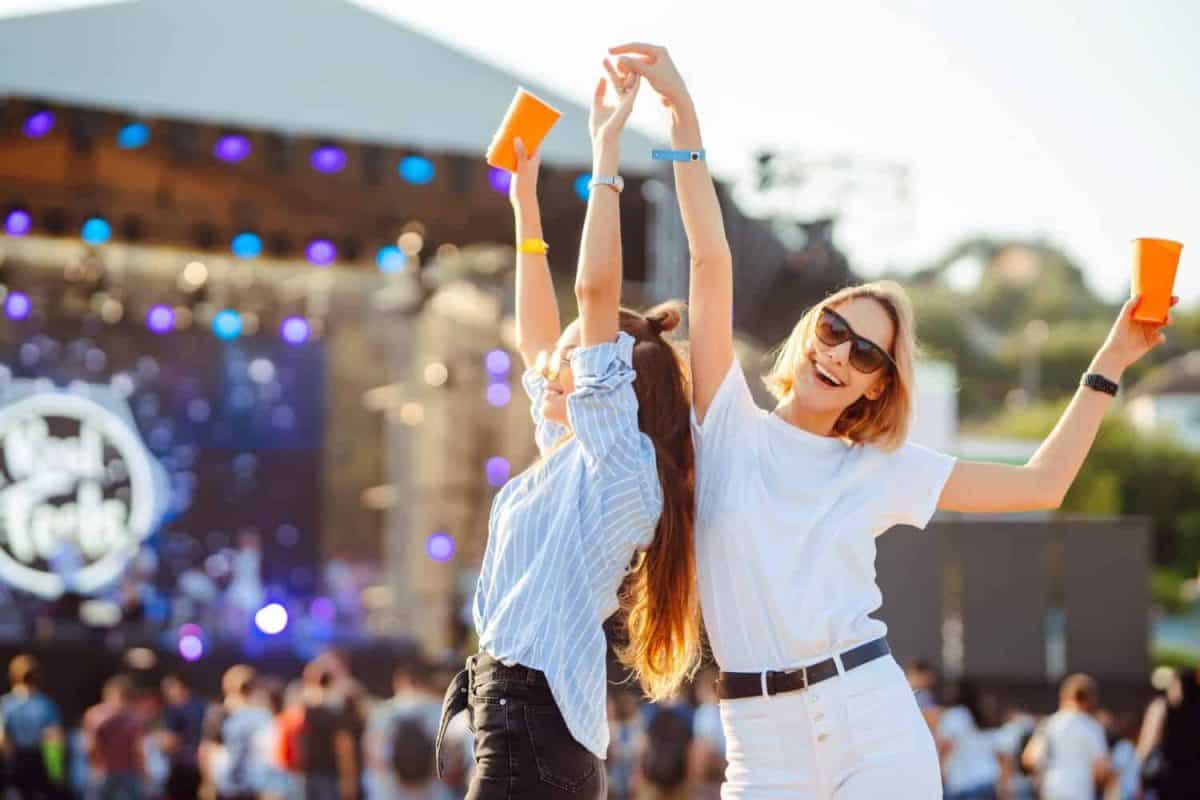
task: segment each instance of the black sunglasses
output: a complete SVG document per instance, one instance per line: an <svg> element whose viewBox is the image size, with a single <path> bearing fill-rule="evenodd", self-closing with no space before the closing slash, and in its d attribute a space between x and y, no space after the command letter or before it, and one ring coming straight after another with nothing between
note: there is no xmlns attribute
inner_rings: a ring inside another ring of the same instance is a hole
<svg viewBox="0 0 1200 800"><path fill-rule="evenodd" d="M858 371L869 375L888 365L896 366L894 360L885 350L869 340L857 334L846 319L828 307L821 309L815 332L818 338L828 347L837 347L848 340L852 341L849 358L850 364Z"/></svg>

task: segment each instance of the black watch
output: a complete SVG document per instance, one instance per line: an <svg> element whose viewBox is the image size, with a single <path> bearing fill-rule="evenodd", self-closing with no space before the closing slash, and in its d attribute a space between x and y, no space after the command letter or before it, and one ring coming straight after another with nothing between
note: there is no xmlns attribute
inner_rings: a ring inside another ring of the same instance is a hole
<svg viewBox="0 0 1200 800"><path fill-rule="evenodd" d="M1087 373L1083 378L1081 385L1086 386L1097 391L1116 397L1119 388L1119 384L1110 380L1099 374L1095 373Z"/></svg>

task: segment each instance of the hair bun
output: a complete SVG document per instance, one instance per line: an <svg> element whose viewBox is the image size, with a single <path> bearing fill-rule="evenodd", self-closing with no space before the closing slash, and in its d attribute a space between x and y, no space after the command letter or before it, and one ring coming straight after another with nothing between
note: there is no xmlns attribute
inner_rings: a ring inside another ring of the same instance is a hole
<svg viewBox="0 0 1200 800"><path fill-rule="evenodd" d="M683 305L676 301L671 301L657 306L647 311L645 317L652 330L659 336L674 330L681 324Z"/></svg>

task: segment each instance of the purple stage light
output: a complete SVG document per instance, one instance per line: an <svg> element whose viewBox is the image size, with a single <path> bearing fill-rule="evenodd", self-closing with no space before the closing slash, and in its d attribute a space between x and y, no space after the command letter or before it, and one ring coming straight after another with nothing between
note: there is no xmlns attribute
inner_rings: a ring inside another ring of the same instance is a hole
<svg viewBox="0 0 1200 800"><path fill-rule="evenodd" d="M500 349L494 349L487 354L485 358L485 367L489 375L497 378L504 379L508 377L511 367L511 358L506 350Z"/></svg>
<svg viewBox="0 0 1200 800"><path fill-rule="evenodd" d="M347 155L343 149L331 145L323 145L313 150L310 157L310 163L314 170L328 174L340 172L347 165Z"/></svg>
<svg viewBox="0 0 1200 800"><path fill-rule="evenodd" d="M334 621L336 617L336 607L334 603L330 598L321 596L313 599L310 608L310 615L315 619L321 622L330 623Z"/></svg>
<svg viewBox="0 0 1200 800"><path fill-rule="evenodd" d="M180 654L183 659L190 662L194 662L198 660L203 656L204 650L203 640L198 636L191 634L185 634L179 639L178 648Z"/></svg>
<svg viewBox="0 0 1200 800"><path fill-rule="evenodd" d="M55 116L51 111L43 110L30 115L25 121L23 127L24 135L30 138L40 138L48 134L53 130L55 123Z"/></svg>
<svg viewBox="0 0 1200 800"><path fill-rule="evenodd" d="M147 326L153 332L159 334L165 334L173 329L175 321L175 314L171 307L163 305L155 305L147 312Z"/></svg>
<svg viewBox="0 0 1200 800"><path fill-rule="evenodd" d="M326 266L332 263L337 258L337 249L333 243L324 239L317 239L308 243L306 250L307 259L312 263L319 266Z"/></svg>
<svg viewBox="0 0 1200 800"><path fill-rule="evenodd" d="M426 547L428 556L434 561L439 562L446 562L452 559L456 548L454 540L450 535L444 532L437 532L429 536Z"/></svg>
<svg viewBox="0 0 1200 800"><path fill-rule="evenodd" d="M14 209L7 214L5 221L5 230L8 235L13 236L23 236L30 232L32 225L32 219L29 213L22 209Z"/></svg>
<svg viewBox="0 0 1200 800"><path fill-rule="evenodd" d="M485 474L490 485L496 488L503 486L509 479L511 472L511 466L508 460L498 455L487 460L485 467Z"/></svg>
<svg viewBox="0 0 1200 800"><path fill-rule="evenodd" d="M31 311L31 301L27 295L18 291L12 291L6 297L4 303L4 309L7 317L12 320L23 320L27 318Z"/></svg>
<svg viewBox="0 0 1200 800"><path fill-rule="evenodd" d="M506 406L511 400L511 390L508 384L498 382L489 384L486 393L487 402L492 406L497 408Z"/></svg>
<svg viewBox="0 0 1200 800"><path fill-rule="evenodd" d="M508 194L511 186L512 174L505 169L493 167L489 169L488 183L494 191L503 194Z"/></svg>
<svg viewBox="0 0 1200 800"><path fill-rule="evenodd" d="M248 138L239 134L228 134L219 138L214 147L214 154L216 158L227 163L238 163L250 155L252 147Z"/></svg>
<svg viewBox="0 0 1200 800"><path fill-rule="evenodd" d="M300 345L307 341L310 335L310 327L308 322L302 317L289 317L282 322L281 327L281 336L285 342L294 345Z"/></svg>

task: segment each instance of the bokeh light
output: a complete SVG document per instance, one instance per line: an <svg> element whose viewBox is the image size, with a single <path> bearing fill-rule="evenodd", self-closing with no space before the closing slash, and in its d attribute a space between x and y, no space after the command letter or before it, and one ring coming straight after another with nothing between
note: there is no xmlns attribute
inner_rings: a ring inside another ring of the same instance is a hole
<svg viewBox="0 0 1200 800"><path fill-rule="evenodd" d="M203 657L204 649L203 641L199 636L189 633L180 637L178 645L178 649L181 657L185 660L193 663Z"/></svg>
<svg viewBox="0 0 1200 800"><path fill-rule="evenodd" d="M5 222L5 232L11 236L23 236L30 232L32 225L32 219L30 214L26 211L22 209L13 209L6 215Z"/></svg>
<svg viewBox="0 0 1200 800"><path fill-rule="evenodd" d="M55 125L55 116L50 110L42 110L34 113L27 117L23 125L23 129L24 135L30 138L40 138L46 135L52 131Z"/></svg>
<svg viewBox="0 0 1200 800"><path fill-rule="evenodd" d="M396 274L404 271L407 264L407 257L403 251L396 245L389 245L381 247L377 253L376 260L377 265L380 271L385 274Z"/></svg>
<svg viewBox="0 0 1200 800"><path fill-rule="evenodd" d="M262 253L262 242L259 236L250 232L242 232L235 236L231 244L231 250L236 257L243 259L251 259L256 258Z"/></svg>
<svg viewBox="0 0 1200 800"><path fill-rule="evenodd" d="M282 322L280 330L281 336L286 343L293 345L299 345L305 343L309 338L311 332L309 324L303 317L294 316L286 319Z"/></svg>
<svg viewBox="0 0 1200 800"><path fill-rule="evenodd" d="M314 149L310 156L310 163L314 170L327 174L337 173L344 169L347 163L347 155L345 151L338 147L331 145L323 145Z"/></svg>
<svg viewBox="0 0 1200 800"><path fill-rule="evenodd" d="M120 149L137 149L143 147L149 142L151 133L149 126L144 123L136 122L127 124L120 129L117 135L117 144Z"/></svg>
<svg viewBox="0 0 1200 800"><path fill-rule="evenodd" d="M309 262L315 265L322 266L328 265L335 261L337 256L337 250L334 244L328 240L324 239L316 239L309 242L306 248L306 256Z"/></svg>
<svg viewBox="0 0 1200 800"><path fill-rule="evenodd" d="M310 608L310 615L318 621L325 623L332 623L336 617L336 606L330 598L322 596L313 599Z"/></svg>
<svg viewBox="0 0 1200 800"><path fill-rule="evenodd" d="M427 554L434 562L446 562L452 559L455 553L456 546L453 538L448 534L444 532L435 532L428 537L426 547Z"/></svg>
<svg viewBox="0 0 1200 800"><path fill-rule="evenodd" d="M490 167L488 176L489 184L494 191L503 194L508 194L511 185L512 173L504 169L495 167Z"/></svg>
<svg viewBox="0 0 1200 800"><path fill-rule="evenodd" d="M507 351L500 349L494 349L485 355L485 366L489 375L498 378L507 378L511 368L511 358Z"/></svg>
<svg viewBox="0 0 1200 800"><path fill-rule="evenodd" d="M214 316L212 322L212 328L215 335L220 339L228 341L239 337L243 329L243 321L241 315L234 309L223 309Z"/></svg>
<svg viewBox="0 0 1200 800"><path fill-rule="evenodd" d="M590 193L590 186L592 179L592 173L585 173L578 175L574 182L574 189L577 195L584 201L588 200Z"/></svg>
<svg viewBox="0 0 1200 800"><path fill-rule="evenodd" d="M496 382L489 385L486 392L487 402L492 406L497 408L507 406L511 400L511 388L505 383Z"/></svg>
<svg viewBox="0 0 1200 800"><path fill-rule="evenodd" d="M488 459L485 465L485 474L488 481L491 486L498 488L504 485L508 480L511 474L511 463L506 459L500 456L496 456Z"/></svg>
<svg viewBox="0 0 1200 800"><path fill-rule="evenodd" d="M81 238L89 244L97 245L107 242L111 236L111 226L107 221L99 217L93 217L86 220L81 230Z"/></svg>
<svg viewBox="0 0 1200 800"><path fill-rule="evenodd" d="M282 604L272 602L262 607L255 615L255 625L262 632L268 635L277 635L287 628L288 621L288 613Z"/></svg>
<svg viewBox="0 0 1200 800"><path fill-rule="evenodd" d="M31 302L29 298L25 293L18 291L11 291L6 296L4 302L4 308L5 314L9 319L17 321L26 319L29 315L31 311Z"/></svg>
<svg viewBox="0 0 1200 800"><path fill-rule="evenodd" d="M252 147L248 138L239 134L228 134L219 138L214 147L214 154L217 159L227 163L236 163L242 161L250 155Z"/></svg>
<svg viewBox="0 0 1200 800"><path fill-rule="evenodd" d="M175 321L175 314L171 307L164 305L155 305L148 311L146 319L148 328L153 332L159 334L165 334L173 329Z"/></svg>
<svg viewBox="0 0 1200 800"><path fill-rule="evenodd" d="M421 156L410 155L405 157L399 162L398 170L402 178L409 183L420 185L428 184L434 179L436 172L434 164L428 159Z"/></svg>

